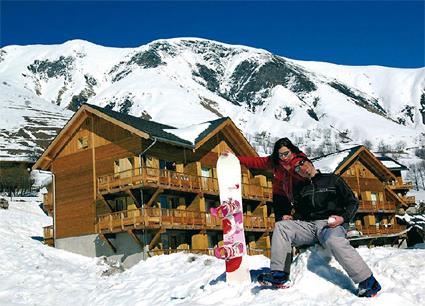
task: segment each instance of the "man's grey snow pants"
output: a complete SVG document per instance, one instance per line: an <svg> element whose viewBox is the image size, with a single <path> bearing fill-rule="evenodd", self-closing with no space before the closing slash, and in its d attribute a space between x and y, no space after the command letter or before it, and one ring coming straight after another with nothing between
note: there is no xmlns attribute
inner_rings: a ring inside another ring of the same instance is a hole
<svg viewBox="0 0 425 306"><path fill-rule="evenodd" d="M372 275L371 270L345 237L346 231L341 225L334 228L327 227L327 220L318 220L309 222L305 221L290 220L276 222L272 238L271 255L271 270L285 271L290 274L290 267L292 259L292 246L311 245L319 242L324 248L328 249L338 262L342 266L349 276L355 283L359 283Z"/></svg>

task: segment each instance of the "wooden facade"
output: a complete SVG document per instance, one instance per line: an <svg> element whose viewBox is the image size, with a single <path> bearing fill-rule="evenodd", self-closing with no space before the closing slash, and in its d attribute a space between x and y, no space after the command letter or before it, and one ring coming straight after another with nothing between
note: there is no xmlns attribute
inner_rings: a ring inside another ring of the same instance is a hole
<svg viewBox="0 0 425 306"><path fill-rule="evenodd" d="M405 184L410 184L400 181L389 169L385 167L375 155L363 146L359 146L346 150L315 160L315 164L321 165L321 160L327 159L328 163L332 158L338 159L338 156L345 156L332 171L341 176L351 188L356 196L359 200L359 208L354 221L355 228L366 237L373 236L391 236L404 233L405 227L397 224L395 215L398 209L408 207L405 199L394 192L393 186L400 183Z"/></svg>
<svg viewBox="0 0 425 306"><path fill-rule="evenodd" d="M137 132L115 118L113 112L105 113L97 108L85 105L74 116L37 162L34 168L53 171L55 179L55 200L51 188L45 198L45 208L55 219L54 229L46 227L45 234L50 244L52 240L96 234L110 245L112 249L117 249L107 238L118 233L127 233L134 238L142 230L149 230L152 234L147 242L150 250L176 249L207 250L221 242L221 221L209 214L209 208L219 204L216 164L220 151L231 150L237 154L256 156L256 153L230 119L225 118L214 121L207 132L192 145L151 135L141 129ZM252 175L249 169L243 168L243 182L242 187L247 237L251 252L267 252L270 247L269 233L274 228L274 218L266 204L272 200L271 182L265 175ZM147 247L139 241L141 248Z"/></svg>
<svg viewBox="0 0 425 306"><path fill-rule="evenodd" d="M229 118L223 118L209 122L209 127L197 137L194 144L167 132L171 127L83 104L35 164L33 168L52 171L54 175L54 182L45 198L45 208L54 220L54 226L45 228L45 239L52 246L56 240L91 235L96 235L115 253L119 247L112 239L116 234L125 234L143 251L147 251L151 254L162 254L182 250L209 254L214 246L222 243L222 232L221 221L209 214L209 208L219 205L216 163L221 152L228 149L238 155L257 156L256 152ZM406 205L391 187L396 178L365 147L359 147L349 154L334 172L342 176L351 187L361 202L355 223L357 229L367 236L380 236L398 233L404 229L396 224L395 213L397 206ZM274 216L267 204L272 201L272 191L270 177L263 174L256 175L249 169L242 167L242 188L245 226L249 254L270 254L270 234L274 227Z"/></svg>

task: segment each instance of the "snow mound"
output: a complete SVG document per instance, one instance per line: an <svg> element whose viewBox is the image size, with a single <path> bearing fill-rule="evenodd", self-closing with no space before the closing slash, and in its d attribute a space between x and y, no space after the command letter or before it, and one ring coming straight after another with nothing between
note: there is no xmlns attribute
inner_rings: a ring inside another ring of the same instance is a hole
<svg viewBox="0 0 425 306"><path fill-rule="evenodd" d="M377 248L359 248L359 252L371 268L383 287L381 293L373 300L357 298L355 294L356 287L336 261L324 250L318 246L312 247L294 259L291 272L293 286L285 290L275 290L265 289L255 282L243 285L228 285L225 280L224 262L211 256L182 253L152 257L124 271L120 270L107 276L104 272L109 266L103 258L90 258L46 246L37 239L42 235L42 227L51 224L52 220L39 209L40 199L26 198L11 200L9 210L0 210L0 244L2 268L0 272L0 305L214 305L354 305L425 305L425 269L423 263L425 256L425 244L417 245L415 249ZM263 256L248 256L252 279L260 273L268 270L270 260Z"/></svg>

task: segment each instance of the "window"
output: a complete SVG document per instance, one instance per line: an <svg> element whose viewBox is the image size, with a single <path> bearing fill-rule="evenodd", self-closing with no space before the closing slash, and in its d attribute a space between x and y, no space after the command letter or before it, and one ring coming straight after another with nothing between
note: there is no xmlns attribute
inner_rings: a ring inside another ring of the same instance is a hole
<svg viewBox="0 0 425 306"><path fill-rule="evenodd" d="M210 178L212 177L212 171L211 169L206 167L202 167L201 170L202 181L202 185L204 189L212 189L213 187L213 182Z"/></svg>
<svg viewBox="0 0 425 306"><path fill-rule="evenodd" d="M165 195L161 195L159 198L160 206L162 208L169 209L170 207L169 203L166 196Z"/></svg>
<svg viewBox="0 0 425 306"><path fill-rule="evenodd" d="M172 161L160 160L159 163L159 168L162 169L174 171L176 171L176 163Z"/></svg>
<svg viewBox="0 0 425 306"><path fill-rule="evenodd" d="M88 137L80 137L82 138L78 138L78 149L84 149L88 148Z"/></svg>
<svg viewBox="0 0 425 306"><path fill-rule="evenodd" d="M177 209L177 208L179 205L179 198L177 197L170 197L169 200L172 209Z"/></svg>
<svg viewBox="0 0 425 306"><path fill-rule="evenodd" d="M378 193L376 192L371 192L371 198L372 204L376 204L378 201Z"/></svg>
<svg viewBox="0 0 425 306"><path fill-rule="evenodd" d="M206 167L202 167L201 171L201 175L204 177L212 177L212 173L211 169Z"/></svg>
<svg viewBox="0 0 425 306"><path fill-rule="evenodd" d="M127 210L127 206L126 199L122 198L116 200L116 211L120 211Z"/></svg>

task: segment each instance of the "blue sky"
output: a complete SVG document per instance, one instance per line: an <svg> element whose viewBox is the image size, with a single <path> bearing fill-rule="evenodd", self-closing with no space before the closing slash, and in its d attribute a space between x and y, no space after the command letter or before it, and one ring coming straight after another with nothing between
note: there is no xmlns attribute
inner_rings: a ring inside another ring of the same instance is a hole
<svg viewBox="0 0 425 306"><path fill-rule="evenodd" d="M302 60L324 61L348 65L381 65L395 67L425 67L425 12L424 1L300 1L165 1L148 2L144 1L27 1L5 1L1 0L1 46L16 44L20 45L61 43L71 39L84 39L100 45L119 47L136 47L157 39L179 37L199 37L234 44L238 44L265 49L279 55Z"/></svg>

